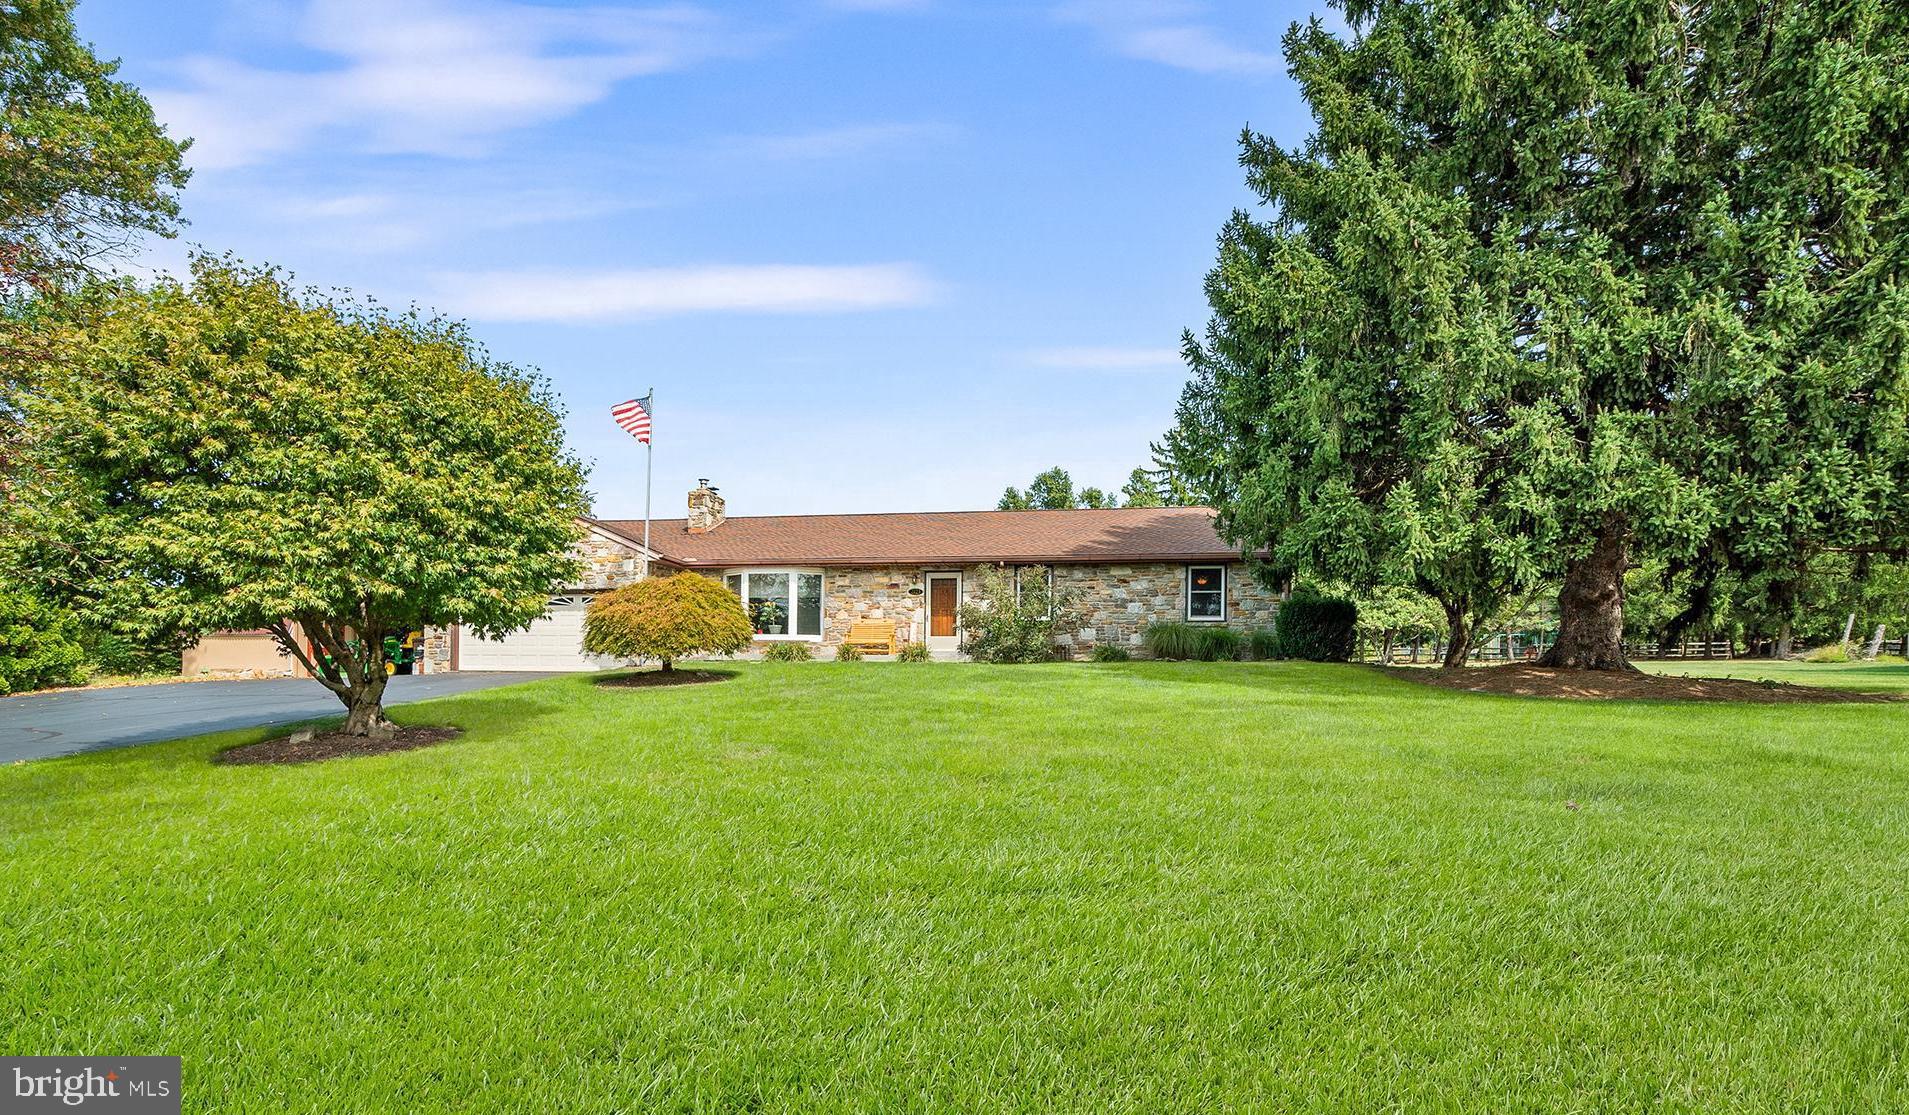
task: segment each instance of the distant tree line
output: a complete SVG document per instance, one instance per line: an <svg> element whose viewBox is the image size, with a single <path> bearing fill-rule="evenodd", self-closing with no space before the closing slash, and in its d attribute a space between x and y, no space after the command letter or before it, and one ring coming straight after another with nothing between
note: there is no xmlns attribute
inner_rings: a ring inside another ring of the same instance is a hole
<svg viewBox="0 0 1909 1115"><path fill-rule="evenodd" d="M1110 493L1098 487L1076 488L1069 472L1060 465L1039 473L1024 489L1007 487L997 505L998 510L1018 511L1025 510L1096 509L1122 507L1199 506L1203 502L1184 477L1169 467L1135 467L1118 493Z"/></svg>

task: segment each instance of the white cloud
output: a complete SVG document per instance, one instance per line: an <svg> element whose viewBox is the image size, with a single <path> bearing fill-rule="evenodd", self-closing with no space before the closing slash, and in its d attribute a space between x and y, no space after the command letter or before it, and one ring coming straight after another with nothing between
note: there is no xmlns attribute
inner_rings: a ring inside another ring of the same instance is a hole
<svg viewBox="0 0 1909 1115"><path fill-rule="evenodd" d="M784 161L847 158L895 147L942 142L954 136L957 130L951 126L931 123L886 123L841 126L780 135L741 137L726 144L728 150L745 157Z"/></svg>
<svg viewBox="0 0 1909 1115"><path fill-rule="evenodd" d="M585 186L538 186L515 180L524 176L471 168L447 182L442 174L423 171L413 174L385 172L339 183L333 191L312 191L300 175L246 173L237 181L213 180L197 196L201 205L245 212L276 230L276 235L287 242L306 242L356 254L379 254L468 239L478 233L596 219L645 207L643 200Z"/></svg>
<svg viewBox="0 0 1909 1115"><path fill-rule="evenodd" d="M452 313L487 321L601 322L709 312L741 312L795 314L868 311L926 304L936 297L937 285L915 264L895 263L864 265L721 265L584 272L545 270L452 272L435 275L435 303Z"/></svg>
<svg viewBox="0 0 1909 1115"><path fill-rule="evenodd" d="M310 70L267 69L222 57L196 56L179 63L180 86L148 90L159 113L175 133L195 137L191 160L199 168L239 166L305 147L321 136L361 150L467 155L501 132L561 117L606 97L619 82L641 75L664 72L742 49L741 41L718 17L692 6L559 8L497 0L311 0L295 26L298 44L329 58L330 65Z"/></svg>
<svg viewBox="0 0 1909 1115"><path fill-rule="evenodd" d="M1125 56L1206 74L1255 75L1278 72L1282 66L1280 55L1231 42L1224 33L1203 21L1204 6L1174 0L1081 0L1063 5L1056 14L1064 21L1090 27L1106 48Z"/></svg>
<svg viewBox="0 0 1909 1115"><path fill-rule="evenodd" d="M1159 347L1074 346L1032 350L1022 355L1026 362L1041 367L1068 370L1097 371L1141 371L1180 369L1182 356L1177 348Z"/></svg>

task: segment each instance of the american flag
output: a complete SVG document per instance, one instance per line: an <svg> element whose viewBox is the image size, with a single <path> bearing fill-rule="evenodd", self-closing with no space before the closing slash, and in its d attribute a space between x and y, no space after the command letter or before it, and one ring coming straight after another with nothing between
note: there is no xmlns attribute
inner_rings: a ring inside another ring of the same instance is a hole
<svg viewBox="0 0 1909 1115"><path fill-rule="evenodd" d="M649 444L651 440L651 421L650 402L652 395L622 403L612 408L612 416L617 424L641 443Z"/></svg>

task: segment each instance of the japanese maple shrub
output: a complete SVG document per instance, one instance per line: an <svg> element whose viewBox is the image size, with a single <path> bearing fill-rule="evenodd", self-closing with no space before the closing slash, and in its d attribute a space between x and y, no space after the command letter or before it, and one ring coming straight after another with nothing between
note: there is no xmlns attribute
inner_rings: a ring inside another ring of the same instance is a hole
<svg viewBox="0 0 1909 1115"><path fill-rule="evenodd" d="M718 582L691 572L650 578L599 596L591 605L585 617L584 648L587 652L625 659L656 659L665 673L673 669L674 660L695 654L732 654L749 646L755 636L753 627L738 597Z"/></svg>

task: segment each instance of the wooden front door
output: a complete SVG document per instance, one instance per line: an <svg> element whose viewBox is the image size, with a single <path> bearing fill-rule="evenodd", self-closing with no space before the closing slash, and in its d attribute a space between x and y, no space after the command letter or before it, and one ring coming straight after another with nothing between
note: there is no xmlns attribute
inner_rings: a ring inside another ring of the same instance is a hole
<svg viewBox="0 0 1909 1115"><path fill-rule="evenodd" d="M958 624L957 615L959 591L959 576L955 574L935 574L928 577L929 616L927 641L931 649L954 650L958 645Z"/></svg>

